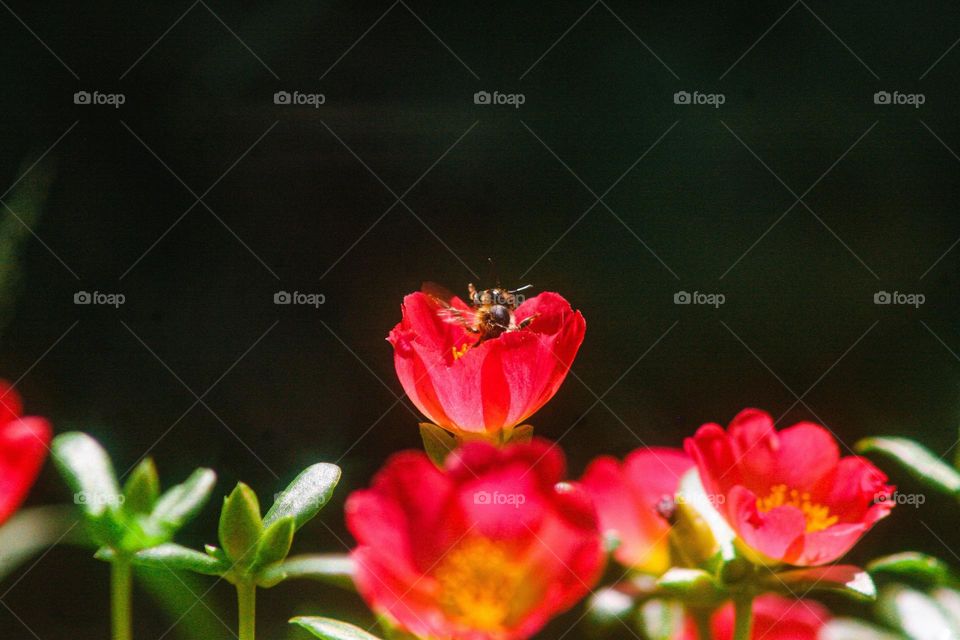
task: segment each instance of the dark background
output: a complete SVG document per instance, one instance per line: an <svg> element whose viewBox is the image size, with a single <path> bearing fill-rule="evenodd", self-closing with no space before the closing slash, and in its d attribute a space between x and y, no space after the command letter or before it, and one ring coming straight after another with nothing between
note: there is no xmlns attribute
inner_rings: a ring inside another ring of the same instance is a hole
<svg viewBox="0 0 960 640"><path fill-rule="evenodd" d="M0 190L44 157L3 200L31 226L4 273L20 287L7 292L0 375L16 381L30 412L49 416L59 431L81 427L102 440L123 472L149 450L168 486L203 464L221 475L214 504L241 478L269 497L310 462L337 461L345 471L336 501L298 537L298 551L344 551L343 497L366 483L391 452L420 445L415 417L396 380L386 334L398 319L401 297L431 279L460 292L468 281L489 282L488 256L504 282L560 292L585 314L588 330L580 355L558 396L531 420L540 435L562 441L574 476L601 451L622 455L641 444L678 446L703 421L726 422L745 405L766 408L785 426L804 418L824 422L848 445L871 433L907 434L952 459L958 418L958 278L960 223L955 205L960 179L958 100L960 13L952 2L728 2L468 3L207 2L88 3L12 2L0 9L0 57L6 87L0 94ZM57 548L4 590L0 637L56 639L107 637L107 568L79 549ZM948 546L960 541L949 503L931 495L921 508L902 507L851 554L853 562L906 547L957 560ZM291 584L261 594L260 624L263 637L285 637L284 619L296 613L332 613L363 622L359 599L318 585ZM138 638L159 638L172 624L138 592ZM70 501L49 464L30 497L30 505ZM217 507L211 505L180 538L188 545L214 541ZM276 290L324 293L320 309L273 305ZM122 308L73 305L77 290L124 293ZM209 605L231 626L236 623L230 586L220 583L208 595ZM273 104L278 89L326 95L320 109ZM722 292L722 308L674 305L675 291ZM76 90L124 93L121 108L72 103ZM477 90L525 94L521 108L473 104ZM874 305L879 290L924 294L921 308ZM725 94L723 107L673 104L679 90ZM873 104L879 90L925 94L923 107ZM542 637L559 637L580 613L559 619ZM919 489L891 468L904 492ZM21 228L2 208L6 229Z"/></svg>

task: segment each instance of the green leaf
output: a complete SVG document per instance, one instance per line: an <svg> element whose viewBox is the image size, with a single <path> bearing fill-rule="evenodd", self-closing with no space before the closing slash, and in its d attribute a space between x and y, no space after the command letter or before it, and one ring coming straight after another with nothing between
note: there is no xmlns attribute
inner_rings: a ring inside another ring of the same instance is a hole
<svg viewBox="0 0 960 640"><path fill-rule="evenodd" d="M150 515L150 522L164 526L173 531L177 530L196 515L207 501L216 482L216 475L211 469L199 468L193 472L186 481L169 489L159 497Z"/></svg>
<svg viewBox="0 0 960 640"><path fill-rule="evenodd" d="M946 639L953 640L958 637L958 631L952 626L951 621L935 601L922 592L899 585L891 585L882 591L877 608L878 617L891 626L901 631L908 637L914 640L933 640Z"/></svg>
<svg viewBox="0 0 960 640"><path fill-rule="evenodd" d="M718 604L728 597L713 576L703 570L676 567L670 569L658 579L657 586L664 595L692 604L706 606Z"/></svg>
<svg viewBox="0 0 960 640"><path fill-rule="evenodd" d="M939 606L944 613L949 619L955 628L960 629L960 592L950 588L943 587L939 587L932 590L929 594Z"/></svg>
<svg viewBox="0 0 960 640"><path fill-rule="evenodd" d="M89 435L79 432L68 432L55 437L52 443L53 460L62 475L74 493L74 502L80 506L85 514L93 519L97 519L120 504L124 498L119 489L111 461L103 448Z"/></svg>
<svg viewBox="0 0 960 640"><path fill-rule="evenodd" d="M164 567L176 571L188 571L208 575L222 575L230 569L229 564L203 553L172 543L167 543L136 553L132 559L135 565L150 567Z"/></svg>
<svg viewBox="0 0 960 640"><path fill-rule="evenodd" d="M155 464L151 458L145 458L135 468L128 478L123 488L124 501L123 506L125 511L132 514L145 514L151 511L159 495L159 479Z"/></svg>
<svg viewBox="0 0 960 640"><path fill-rule="evenodd" d="M273 504L264 517L264 525L268 526L285 517L293 517L295 522L295 530L300 528L317 514L328 502L341 476L341 471L338 466L327 463L319 463L310 466L298 475L287 487L284 491L277 495Z"/></svg>
<svg viewBox="0 0 960 640"><path fill-rule="evenodd" d="M257 496L250 487L241 482L225 500L221 513L218 531L220 543L230 560L242 568L251 566L255 559L255 549L260 539L263 529Z"/></svg>
<svg viewBox="0 0 960 640"><path fill-rule="evenodd" d="M289 552L293 539L295 525L293 517L287 516L275 522L265 529L257 548L255 566L260 569L284 560ZM276 583L267 583L271 586Z"/></svg>
<svg viewBox="0 0 960 640"><path fill-rule="evenodd" d="M879 452L891 457L901 463L909 473L924 483L952 495L960 495L960 474L955 470L921 445L909 439L896 437L877 437L863 439L856 444L856 450L861 453Z"/></svg>
<svg viewBox="0 0 960 640"><path fill-rule="evenodd" d="M917 552L903 552L876 559L868 564L866 568L873 575L887 575L916 582L923 586L931 586L947 583L951 578L951 573L947 564L935 557Z"/></svg>
<svg viewBox="0 0 960 640"><path fill-rule="evenodd" d="M328 618L316 617L298 617L290 620L290 623L302 627L316 637L325 640L381 640L360 628L348 623Z"/></svg>
<svg viewBox="0 0 960 640"><path fill-rule="evenodd" d="M353 577L354 565L350 556L343 554L311 554L291 557L280 563L267 568L261 575L261 579L274 584L287 579L310 579L348 589L354 589Z"/></svg>
<svg viewBox="0 0 960 640"><path fill-rule="evenodd" d="M862 621L850 618L836 618L829 621L819 632L818 640L901 640L901 637L875 626Z"/></svg>
<svg viewBox="0 0 960 640"><path fill-rule="evenodd" d="M448 455L458 448L458 440L454 435L438 426L431 423L419 423L420 433L426 454L435 465L442 469Z"/></svg>
<svg viewBox="0 0 960 640"><path fill-rule="evenodd" d="M872 601L876 599L876 588L869 574L861 568L850 565L833 565L789 570L769 574L760 580L767 589L787 594L828 591L844 594L858 600Z"/></svg>

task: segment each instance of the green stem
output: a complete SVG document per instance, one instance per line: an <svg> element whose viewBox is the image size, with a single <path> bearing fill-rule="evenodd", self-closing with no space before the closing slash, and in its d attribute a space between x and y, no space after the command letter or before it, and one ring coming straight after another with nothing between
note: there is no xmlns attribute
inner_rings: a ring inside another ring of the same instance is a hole
<svg viewBox="0 0 960 640"><path fill-rule="evenodd" d="M237 583L239 622L239 640L255 640L255 615L256 587L255 583L246 581Z"/></svg>
<svg viewBox="0 0 960 640"><path fill-rule="evenodd" d="M751 640L751 635L753 618L752 611L753 594L746 594L734 598L735 624L733 640Z"/></svg>
<svg viewBox="0 0 960 640"><path fill-rule="evenodd" d="M713 637L710 622L712 610L699 608L697 609L691 609L691 614L694 620L697 630L699 640L708 640Z"/></svg>
<svg viewBox="0 0 960 640"><path fill-rule="evenodd" d="M111 598L112 632L113 640L131 640L132 636L131 594L132 590L132 568L129 558L119 556L111 563Z"/></svg>

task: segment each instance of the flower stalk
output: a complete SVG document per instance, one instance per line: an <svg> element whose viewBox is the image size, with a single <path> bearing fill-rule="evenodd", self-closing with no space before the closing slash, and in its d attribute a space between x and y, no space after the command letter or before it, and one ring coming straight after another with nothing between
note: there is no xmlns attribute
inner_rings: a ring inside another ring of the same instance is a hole
<svg viewBox="0 0 960 640"><path fill-rule="evenodd" d="M239 640L254 640L255 632L256 584L251 581L243 581L236 585L238 600L239 630Z"/></svg>
<svg viewBox="0 0 960 640"><path fill-rule="evenodd" d="M112 634L113 640L132 640L132 616L131 612L132 578L132 567L130 558L119 556L111 562L111 600Z"/></svg>
<svg viewBox="0 0 960 640"><path fill-rule="evenodd" d="M753 598L753 594L746 594L735 597L733 601L734 605L734 618L735 622L733 640L750 640L751 636L753 620L752 610Z"/></svg>

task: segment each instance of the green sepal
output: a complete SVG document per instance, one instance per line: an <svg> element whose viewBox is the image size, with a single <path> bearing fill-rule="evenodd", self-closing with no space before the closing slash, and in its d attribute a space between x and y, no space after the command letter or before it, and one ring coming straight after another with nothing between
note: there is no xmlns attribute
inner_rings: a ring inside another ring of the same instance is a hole
<svg viewBox="0 0 960 640"><path fill-rule="evenodd" d="M380 640L379 638L358 627L348 623L328 618L316 617L297 617L290 620L291 624L297 625L309 632L314 636L323 640Z"/></svg>
<svg viewBox="0 0 960 640"><path fill-rule="evenodd" d="M156 467L151 458L145 458L136 466L129 476L123 487L123 510L131 515L140 514L147 514L151 512L159 495L159 479Z"/></svg>
<svg viewBox="0 0 960 640"><path fill-rule="evenodd" d="M265 529L257 547L254 566L256 571L284 560L289 552L293 539L295 523L293 516L287 516L275 522ZM276 583L263 584L260 586L272 586Z"/></svg>
<svg viewBox="0 0 960 640"><path fill-rule="evenodd" d="M341 469L334 464L324 463L317 463L304 470L289 484L285 490L276 496L274 503L263 518L264 527L269 527L282 518L293 517L296 531L317 514L328 502L341 476Z"/></svg>
<svg viewBox="0 0 960 640"><path fill-rule="evenodd" d="M458 440L454 435L440 427L431 423L420 423L419 428L425 451L430 460L439 468L443 468L448 455L457 449L458 445Z"/></svg>
<svg viewBox="0 0 960 640"><path fill-rule="evenodd" d="M218 532L220 544L227 556L237 567L244 569L252 566L256 558L255 550L263 531L263 525L260 514L259 503L256 495L250 487L241 482L224 501L219 522Z"/></svg>
<svg viewBox="0 0 960 640"><path fill-rule="evenodd" d="M534 425L526 424L513 427L505 437L505 443L514 444L522 444L531 442L534 434Z"/></svg>

